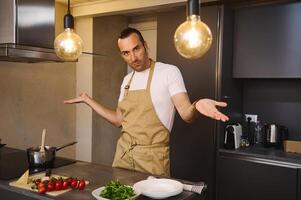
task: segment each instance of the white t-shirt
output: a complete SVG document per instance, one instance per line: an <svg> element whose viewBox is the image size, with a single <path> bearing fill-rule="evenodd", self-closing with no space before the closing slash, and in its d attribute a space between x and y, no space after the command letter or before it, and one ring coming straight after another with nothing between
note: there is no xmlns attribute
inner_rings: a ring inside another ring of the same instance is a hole
<svg viewBox="0 0 301 200"><path fill-rule="evenodd" d="M170 131L173 125L174 118L175 112L175 107L172 101L171 97L177 93L186 92L186 90L182 76L180 70L176 66L159 62L156 62L155 65L153 76L150 88L151 98L156 112L159 118L165 127ZM129 90L133 90L146 89L148 77L150 69L147 69L141 72L135 72ZM119 101L122 101L124 94L124 89L125 85L129 82L130 77L132 76L132 72L125 76L122 84L120 94Z"/></svg>

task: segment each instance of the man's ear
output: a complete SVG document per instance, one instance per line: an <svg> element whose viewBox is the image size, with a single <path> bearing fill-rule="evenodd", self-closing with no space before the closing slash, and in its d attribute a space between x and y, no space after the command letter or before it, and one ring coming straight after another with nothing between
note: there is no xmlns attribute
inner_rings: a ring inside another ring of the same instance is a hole
<svg viewBox="0 0 301 200"><path fill-rule="evenodd" d="M149 49L148 45L146 41L144 41L144 46L145 50L149 51Z"/></svg>

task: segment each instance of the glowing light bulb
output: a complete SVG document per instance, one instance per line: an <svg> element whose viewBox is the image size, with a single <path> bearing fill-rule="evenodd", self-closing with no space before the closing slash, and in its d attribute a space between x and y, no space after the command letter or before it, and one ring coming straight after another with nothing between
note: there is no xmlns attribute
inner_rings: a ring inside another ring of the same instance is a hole
<svg viewBox="0 0 301 200"><path fill-rule="evenodd" d="M74 19L72 15L70 13L70 0L68 0L68 9L67 13L64 17L64 32L60 34L55 38L54 45L55 51L58 57L65 61L76 61L81 54L83 49L83 42L79 35L76 34L73 29L74 29Z"/></svg>
<svg viewBox="0 0 301 200"><path fill-rule="evenodd" d="M206 53L209 49L212 43L212 34L208 26L200 20L200 16L198 15L190 15L192 16L188 16L186 21L179 26L176 31L174 37L174 42L177 52L182 56L189 59L196 59L200 57Z"/></svg>
<svg viewBox="0 0 301 200"><path fill-rule="evenodd" d="M82 52L83 48L83 42L81 38L75 33L74 33L73 29L69 28L66 28L65 31L58 35L55 40L54 43L55 53L56 51L57 56L66 61L76 61Z"/></svg>

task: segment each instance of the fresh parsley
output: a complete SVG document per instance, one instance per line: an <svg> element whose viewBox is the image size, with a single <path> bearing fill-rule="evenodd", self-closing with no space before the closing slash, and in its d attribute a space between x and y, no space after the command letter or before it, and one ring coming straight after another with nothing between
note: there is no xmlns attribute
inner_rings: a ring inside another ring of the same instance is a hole
<svg viewBox="0 0 301 200"><path fill-rule="evenodd" d="M109 182L101 192L100 195L101 197L106 198L112 200L122 200L131 199L135 194L135 193L132 187L120 183L118 180L114 181L113 180Z"/></svg>

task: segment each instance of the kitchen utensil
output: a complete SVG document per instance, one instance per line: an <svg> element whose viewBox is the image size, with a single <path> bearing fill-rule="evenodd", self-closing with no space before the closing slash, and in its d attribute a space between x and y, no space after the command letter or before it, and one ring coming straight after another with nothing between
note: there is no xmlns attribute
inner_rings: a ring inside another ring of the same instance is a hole
<svg viewBox="0 0 301 200"><path fill-rule="evenodd" d="M32 189L32 184L27 184L27 179L26 182L20 183L17 182L19 181L15 181L9 182L9 185L15 187L27 190L33 192L38 192L38 190L36 189ZM57 191L53 190L55 191L48 192L45 194L55 197L70 191L73 189L69 188L67 189ZM29 176L28 178L33 179L42 179L45 175L45 173L40 173ZM64 179L68 178L68 177L55 174L50 177L58 178L61 177ZM88 182L87 183L88 185Z"/></svg>
<svg viewBox="0 0 301 200"><path fill-rule="evenodd" d="M207 189L207 185L203 182L196 182L198 183L191 184L187 184L183 183L183 190L194 192L200 194L205 190ZM154 179L157 177L151 176L150 176L146 179Z"/></svg>
<svg viewBox="0 0 301 200"><path fill-rule="evenodd" d="M59 147L55 147L45 146L45 152L40 153L40 148L31 148L27 149L27 156L30 169L31 168L45 168L52 167L55 159L56 152L66 147L73 145L77 143L77 141L73 141L75 142L68 143Z"/></svg>
<svg viewBox="0 0 301 200"><path fill-rule="evenodd" d="M44 153L45 151L45 141L46 133L46 129L43 129L42 136L41 145L40 149L40 153Z"/></svg>
<svg viewBox="0 0 301 200"><path fill-rule="evenodd" d="M264 129L264 139L263 141L264 147L274 147L279 148L282 146L283 142L283 140L286 140L288 135L288 128L284 126L279 125L272 123L270 124L265 124Z"/></svg>
<svg viewBox="0 0 301 200"><path fill-rule="evenodd" d="M0 138L0 148L6 145L7 144L2 144L1 142L2 140Z"/></svg>
<svg viewBox="0 0 301 200"><path fill-rule="evenodd" d="M183 190L183 184L178 181L170 179L162 178L156 178L152 179L149 179L140 181L136 183L135 183L133 187L135 191L137 191L143 195L154 199L162 199L166 198L180 194Z"/></svg>

